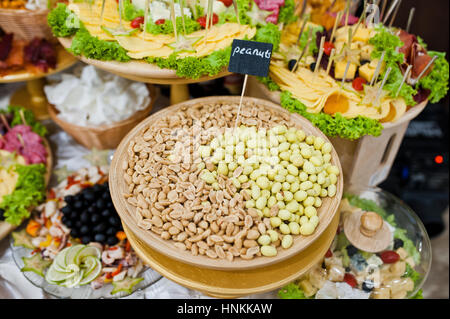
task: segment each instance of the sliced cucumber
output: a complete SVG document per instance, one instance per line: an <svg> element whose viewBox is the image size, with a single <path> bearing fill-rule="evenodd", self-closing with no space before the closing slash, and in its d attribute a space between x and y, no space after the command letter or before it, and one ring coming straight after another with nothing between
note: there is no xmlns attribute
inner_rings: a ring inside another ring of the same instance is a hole
<svg viewBox="0 0 450 319"><path fill-rule="evenodd" d="M21 246L27 248L32 249L36 248L32 245L31 238L28 234L27 234L25 229L22 230L17 232L13 232L12 235L12 236L14 240L14 246Z"/></svg>
<svg viewBox="0 0 450 319"><path fill-rule="evenodd" d="M96 257L90 256L86 258L92 258L93 262L93 266L89 269L86 269L85 274L83 278L80 282L79 285L83 285L88 284L97 278L101 272L102 268L102 265L99 259L93 259Z"/></svg>
<svg viewBox="0 0 450 319"><path fill-rule="evenodd" d="M70 272L63 272L59 271L52 265L48 270L45 276L45 279L50 283L56 284L60 282L68 280L73 277L77 275L77 272L74 271Z"/></svg>
<svg viewBox="0 0 450 319"><path fill-rule="evenodd" d="M84 249L80 251L80 252L77 256L76 260L74 260L74 263L78 265L84 261L82 260L88 256L94 256L94 257L99 259L101 257L101 253L99 249L93 246L84 246Z"/></svg>
<svg viewBox="0 0 450 319"><path fill-rule="evenodd" d="M145 279L143 278L132 278L127 276L126 278L120 281L115 282L113 281L112 283L114 287L114 288L111 292L111 294L115 294L119 292L125 292L130 294L133 290L133 287L143 280Z"/></svg>
<svg viewBox="0 0 450 319"><path fill-rule="evenodd" d="M71 246L65 256L65 263L66 267L69 265L74 264L78 265L78 257L82 250L83 251L84 250L86 246L82 245L74 245L76 246Z"/></svg>
<svg viewBox="0 0 450 319"><path fill-rule="evenodd" d="M44 270L50 266L52 262L48 260L44 260L38 252L30 257L22 257L23 263L24 261L24 266L21 270L22 272L31 271L43 277L44 277Z"/></svg>
<svg viewBox="0 0 450 319"><path fill-rule="evenodd" d="M58 254L54 260L54 262L53 262L58 271L65 271L66 268L65 257L67 253L70 249L72 247L66 247L58 253Z"/></svg>

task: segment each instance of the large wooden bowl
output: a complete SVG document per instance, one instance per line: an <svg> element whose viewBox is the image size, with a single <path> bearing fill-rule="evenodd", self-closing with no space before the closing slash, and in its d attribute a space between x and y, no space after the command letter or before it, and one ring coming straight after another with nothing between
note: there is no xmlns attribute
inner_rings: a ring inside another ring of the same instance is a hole
<svg viewBox="0 0 450 319"><path fill-rule="evenodd" d="M144 109L137 112L127 119L109 125L91 126L81 126L62 120L58 115L59 111L52 105L48 103L48 112L52 120L56 123L79 143L89 149L95 148L98 149L115 149L119 144L123 137L134 127L148 116L152 109L158 94L157 89L151 85L147 85L150 93L151 100L148 106Z"/></svg>
<svg viewBox="0 0 450 319"><path fill-rule="evenodd" d="M87 58L83 56L76 56L83 62L128 79L136 81L157 84L185 84L202 82L226 76L232 74L225 68L219 73L213 76L206 75L196 79L185 78L177 76L175 70L169 69L163 69L154 64L148 63L141 60L133 60L128 62L108 61L104 61ZM71 47L72 42L72 38L57 38L63 47L67 49Z"/></svg>
<svg viewBox="0 0 450 319"><path fill-rule="evenodd" d="M116 151L111 164L109 176L109 181L112 199L116 209L123 222L136 237L151 248L167 256L187 264L210 269L233 271L251 269L272 265L292 257L311 245L326 229L336 213L341 199L343 188L343 181L342 174L338 175L337 192L334 198L324 198L322 205L318 210L318 214L320 221L318 226L313 234L309 236L295 236L293 247L286 250L279 250L277 257L257 257L251 260L238 259L231 262L227 260L217 259L211 259L205 256L194 256L188 251L181 251L174 246L172 241L166 241L153 232L144 230L137 226L135 215L136 208L128 203L124 198L124 194L128 193L128 187L123 177L122 162L127 159L127 149L130 141L144 129L154 123L183 108L201 104L239 104L239 97L231 97L211 97L196 99L174 105L158 112L149 117L132 130L122 141ZM302 129L309 135L321 136L327 142L328 138L304 118L296 114L292 114L279 106L267 101L253 98L246 98L243 104L252 103L263 108L288 115L292 125ZM331 163L341 169L340 163L336 152L333 148Z"/></svg>
<svg viewBox="0 0 450 319"><path fill-rule="evenodd" d="M48 142L44 137L43 139L43 144L44 144L47 151L46 171L45 178L45 184L48 185L51 177L51 174L53 166L53 157L52 153L51 148ZM0 241L4 238L11 232L18 227L7 222L1 221L0 222ZM33 208L35 207L30 207L30 212Z"/></svg>

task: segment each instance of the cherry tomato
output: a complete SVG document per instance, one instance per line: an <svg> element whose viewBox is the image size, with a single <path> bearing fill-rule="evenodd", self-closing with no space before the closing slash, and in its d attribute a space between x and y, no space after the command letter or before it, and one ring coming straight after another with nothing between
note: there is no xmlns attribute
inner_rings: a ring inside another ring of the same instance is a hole
<svg viewBox="0 0 450 319"><path fill-rule="evenodd" d="M202 16L204 17L199 17L197 20L198 23L204 28L206 28L206 16ZM212 22L213 25L218 23L219 19L219 18L214 12Z"/></svg>
<svg viewBox="0 0 450 319"><path fill-rule="evenodd" d="M156 25L160 25L165 23L165 19L158 19L160 20L156 20L155 23Z"/></svg>
<svg viewBox="0 0 450 319"><path fill-rule="evenodd" d="M357 91L362 91L364 89L363 84L366 84L367 82L364 78L360 77L358 77L354 79L352 83L352 87Z"/></svg>
<svg viewBox="0 0 450 319"><path fill-rule="evenodd" d="M140 28L141 24L145 23L144 22L144 17L142 16L138 16L140 17L137 17L131 21L131 27L135 29Z"/></svg>
<svg viewBox="0 0 450 319"><path fill-rule="evenodd" d="M332 50L334 47L333 43L329 42L325 42L324 45L324 50L323 52L327 55L329 56L330 55Z"/></svg>
<svg viewBox="0 0 450 319"><path fill-rule="evenodd" d="M346 273L344 276L344 282L345 282L351 286L352 288L356 287L357 283L356 278L354 277L355 276L349 273Z"/></svg>
<svg viewBox="0 0 450 319"><path fill-rule="evenodd" d="M325 255L326 258L329 258L333 256L333 254L331 250L329 248Z"/></svg>
<svg viewBox="0 0 450 319"><path fill-rule="evenodd" d="M219 1L223 2L226 7L228 7L232 5L233 1L234 0L219 0Z"/></svg>
<svg viewBox="0 0 450 319"><path fill-rule="evenodd" d="M385 251L381 253L380 252L380 257L384 263L389 264L391 264L397 262L400 258L400 256L394 251Z"/></svg>

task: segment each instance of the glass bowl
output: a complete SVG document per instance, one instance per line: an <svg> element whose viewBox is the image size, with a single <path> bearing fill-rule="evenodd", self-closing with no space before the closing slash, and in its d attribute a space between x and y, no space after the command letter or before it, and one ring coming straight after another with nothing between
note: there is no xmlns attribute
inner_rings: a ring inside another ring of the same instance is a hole
<svg viewBox="0 0 450 319"><path fill-rule="evenodd" d="M397 228L406 230L406 237L410 239L420 255L420 261L414 268L421 276L415 283L414 289L408 293L406 298L410 298L416 295L417 293L422 287L427 278L430 271L432 259L432 252L430 239L422 222L412 209L403 201L390 193L379 188L363 188L354 186L350 186L344 194L355 195L360 198L370 200L376 203L379 207L383 209L390 215L394 215L394 220Z"/></svg>

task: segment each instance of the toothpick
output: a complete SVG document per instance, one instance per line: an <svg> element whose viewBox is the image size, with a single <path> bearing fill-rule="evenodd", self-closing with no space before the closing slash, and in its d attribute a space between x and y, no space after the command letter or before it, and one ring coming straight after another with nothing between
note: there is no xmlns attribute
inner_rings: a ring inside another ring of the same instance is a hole
<svg viewBox="0 0 450 319"><path fill-rule="evenodd" d="M394 13L391 20L389 24L389 28L391 28L395 19L399 9L401 5L402 0L399 0L398 3L398 4L395 9Z"/></svg>
<svg viewBox="0 0 450 319"><path fill-rule="evenodd" d="M19 112L21 118L24 125L28 125L25 118L24 113L22 108Z"/></svg>
<svg viewBox="0 0 450 319"><path fill-rule="evenodd" d="M377 92L376 98L375 101L375 105L378 105L378 101L382 92L382 90L392 69L393 68L389 67L386 72L380 87Z"/></svg>
<svg viewBox="0 0 450 319"><path fill-rule="evenodd" d="M208 0L207 5L207 14L206 21L205 34L205 38L204 43L206 47L207 41L208 32L209 26L210 17L212 14L212 10L213 0Z"/></svg>
<svg viewBox="0 0 450 319"><path fill-rule="evenodd" d="M307 23L307 21L308 20L304 19L297 39L296 45L299 46L301 37L303 32L304 32L304 29Z"/></svg>
<svg viewBox="0 0 450 319"><path fill-rule="evenodd" d="M399 94L403 85L408 77L411 70L412 69L412 65L408 65L407 69L404 75L401 83L395 95L396 98Z"/></svg>
<svg viewBox="0 0 450 319"><path fill-rule="evenodd" d="M326 71L327 76L328 75L330 71L334 55L335 55L335 49L333 48L330 54L328 63Z"/></svg>
<svg viewBox="0 0 450 319"><path fill-rule="evenodd" d="M343 12L341 11L340 10L337 14L336 18L331 35L330 40L330 42L333 42L333 37L334 39L335 32L337 28L338 24L342 18L342 16Z"/></svg>
<svg viewBox="0 0 450 319"><path fill-rule="evenodd" d="M415 7L412 7L410 10L410 11L407 24L406 28L406 32L409 33L410 28L411 24L415 11Z"/></svg>
<svg viewBox="0 0 450 319"><path fill-rule="evenodd" d="M170 3L170 11L172 23L173 24L174 34L176 41L178 40L177 27L176 20L176 16L174 6L174 0L171 0Z"/></svg>
<svg viewBox="0 0 450 319"><path fill-rule="evenodd" d="M319 68L320 64L323 54L325 38L325 36L322 36L321 39L319 51L318 58L316 62L316 65L314 69L314 73L316 73Z"/></svg>
<svg viewBox="0 0 450 319"><path fill-rule="evenodd" d="M383 61L385 56L385 51L383 51L379 61L376 68L373 76L370 83L370 86L374 86L373 85L378 77L382 64Z"/></svg>
<svg viewBox="0 0 450 319"><path fill-rule="evenodd" d="M341 88L342 88L345 82L346 77L348 72L349 67L351 62L349 61L348 61L346 66L343 78L341 82Z"/></svg>
<svg viewBox="0 0 450 319"><path fill-rule="evenodd" d="M248 75L249 74L245 74L242 91L241 94L240 101L238 109L238 111L235 124L235 129L236 131L239 121L240 113L242 104L245 91L247 83Z"/></svg>
<svg viewBox="0 0 450 319"><path fill-rule="evenodd" d="M123 0L119 0L119 18L120 28L123 29L122 21L123 7Z"/></svg>
<svg viewBox="0 0 450 319"><path fill-rule="evenodd" d="M104 13L105 5L106 0L102 0L101 16L100 17L100 26L103 26L103 17Z"/></svg>
<svg viewBox="0 0 450 319"><path fill-rule="evenodd" d="M308 34L308 38L307 42L296 63L292 71L294 73L296 72L298 65L300 61L309 48L310 42L311 42L312 34L312 28L310 28Z"/></svg>
<svg viewBox="0 0 450 319"><path fill-rule="evenodd" d="M382 0L383 2L381 11L380 16L380 20L383 19L384 14L387 4L387 0Z"/></svg>
<svg viewBox="0 0 450 319"><path fill-rule="evenodd" d="M397 4L399 0L394 0L394 1L390 7L386 15L386 16L383 21L383 24L386 24L387 21L392 12L397 5Z"/></svg>
<svg viewBox="0 0 450 319"><path fill-rule="evenodd" d="M147 29L146 27L148 22L149 14L149 6L150 0L145 0L144 23L143 36L145 41L147 34Z"/></svg>
<svg viewBox="0 0 450 319"><path fill-rule="evenodd" d="M186 35L186 31L184 15L184 0L180 0L179 2L180 6L182 22L183 27L184 35Z"/></svg>
<svg viewBox="0 0 450 319"><path fill-rule="evenodd" d="M346 9L345 9L346 11L345 26L349 25L348 24L350 9L350 0L347 0Z"/></svg>
<svg viewBox="0 0 450 319"><path fill-rule="evenodd" d="M237 19L238 24L240 24L239 11L236 1L237 0L233 0L233 4L235 12Z"/></svg>
<svg viewBox="0 0 450 319"><path fill-rule="evenodd" d="M434 62L437 58L439 56L435 55L429 62L419 75L416 79L414 79L416 85L419 82L422 77L426 72L428 69Z"/></svg>
<svg viewBox="0 0 450 319"><path fill-rule="evenodd" d="M367 0L364 0L363 12L362 13L358 21L358 23L357 23L354 31L353 34L356 34L359 27L363 19L364 19L364 21L365 21L366 16L366 12L367 8L368 5ZM366 23L364 22L364 24Z"/></svg>

